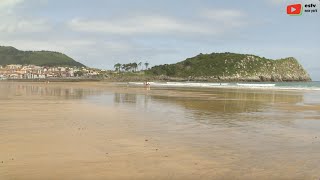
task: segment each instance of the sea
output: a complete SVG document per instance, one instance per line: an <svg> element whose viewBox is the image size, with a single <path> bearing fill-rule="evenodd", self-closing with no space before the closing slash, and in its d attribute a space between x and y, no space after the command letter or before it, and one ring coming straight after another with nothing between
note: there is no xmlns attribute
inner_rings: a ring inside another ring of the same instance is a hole
<svg viewBox="0 0 320 180"><path fill-rule="evenodd" d="M182 87L203 88L242 88L263 89L285 90L311 90L320 91L320 81L314 81L310 82L244 82L238 83L234 82L230 83L216 83L194 82L148 82L151 88L152 87ZM145 83L139 82L128 82L130 83L125 83L129 86L144 86ZM120 83L118 84L122 84L124 83Z"/></svg>

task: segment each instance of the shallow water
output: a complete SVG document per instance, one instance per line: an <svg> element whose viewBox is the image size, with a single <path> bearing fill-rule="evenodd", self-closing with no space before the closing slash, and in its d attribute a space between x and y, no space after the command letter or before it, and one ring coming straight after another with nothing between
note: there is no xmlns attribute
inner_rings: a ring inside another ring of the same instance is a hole
<svg viewBox="0 0 320 180"><path fill-rule="evenodd" d="M300 90L320 91L320 82L318 81L314 81L310 82L246 82L238 83L234 82L228 83L220 83L198 82L147 82L149 83L151 87L168 87L175 88L173 87L188 88L192 87L197 88L219 88L240 89L259 89L280 90ZM138 86L143 87L145 83L141 82L130 82L128 83L118 83L121 84L126 84L129 86Z"/></svg>
<svg viewBox="0 0 320 180"><path fill-rule="evenodd" d="M319 179L320 150L320 95L318 91L288 91L251 89L233 89L161 88L153 88L149 90L142 88L124 87L108 83L57 83L53 84L33 83L0 83L0 179L104 179L108 178L119 179Z"/></svg>

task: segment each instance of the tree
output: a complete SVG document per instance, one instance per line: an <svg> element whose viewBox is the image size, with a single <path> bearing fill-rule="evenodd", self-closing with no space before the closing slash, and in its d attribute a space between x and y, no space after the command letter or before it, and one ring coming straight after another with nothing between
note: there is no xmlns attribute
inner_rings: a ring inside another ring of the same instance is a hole
<svg viewBox="0 0 320 180"><path fill-rule="evenodd" d="M149 65L149 64L150 63L146 62L144 64L146 68L147 71Z"/></svg>
<svg viewBox="0 0 320 180"><path fill-rule="evenodd" d="M125 71L128 72L128 71L132 71L133 67L133 63L129 63L127 64L122 64L121 68Z"/></svg>
<svg viewBox="0 0 320 180"><path fill-rule="evenodd" d="M74 72L74 76L79 77L83 76L84 74L84 72L80 71L76 71L78 72Z"/></svg>
<svg viewBox="0 0 320 180"><path fill-rule="evenodd" d="M131 64L133 71L137 71L138 66L139 65L135 62Z"/></svg>
<svg viewBox="0 0 320 180"><path fill-rule="evenodd" d="M114 65L115 71L120 72L121 68L122 65L119 63L118 63Z"/></svg>
<svg viewBox="0 0 320 180"><path fill-rule="evenodd" d="M142 62L139 62L138 65L141 71Z"/></svg>
<svg viewBox="0 0 320 180"><path fill-rule="evenodd" d="M122 64L121 67L122 70L125 71L126 71L127 64L126 66L126 64Z"/></svg>

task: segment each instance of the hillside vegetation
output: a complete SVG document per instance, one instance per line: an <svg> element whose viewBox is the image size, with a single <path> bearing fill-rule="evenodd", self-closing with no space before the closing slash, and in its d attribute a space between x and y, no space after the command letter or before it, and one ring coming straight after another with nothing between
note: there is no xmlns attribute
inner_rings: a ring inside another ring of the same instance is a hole
<svg viewBox="0 0 320 180"><path fill-rule="evenodd" d="M0 46L0 65L18 64L25 65L31 64L41 66L70 66L84 67L84 65L76 61L64 54L58 52L44 51L21 51L13 47L10 47Z"/></svg>
<svg viewBox="0 0 320 180"><path fill-rule="evenodd" d="M150 70L146 71L146 74L151 75L174 77L186 78L189 80L204 80L213 81L218 80L241 81L310 81L311 79L308 74L295 58L287 58L276 60L269 59L253 55L230 53L214 53L210 54L200 54L195 57L187 59L181 62L174 64L166 64L152 67Z"/></svg>

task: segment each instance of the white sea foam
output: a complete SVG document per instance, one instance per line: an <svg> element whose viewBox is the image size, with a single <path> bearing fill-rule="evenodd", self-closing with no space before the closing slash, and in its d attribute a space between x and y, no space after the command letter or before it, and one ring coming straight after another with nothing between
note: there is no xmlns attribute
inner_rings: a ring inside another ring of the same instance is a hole
<svg viewBox="0 0 320 180"><path fill-rule="evenodd" d="M260 89L281 90L309 90L320 91L320 86L294 85L281 85L281 83L268 84L266 83L203 83L183 82L148 82L150 85L150 87L171 87L202 88L223 88L244 89ZM139 87L144 86L144 82L130 82L126 85L133 86L137 86Z"/></svg>

